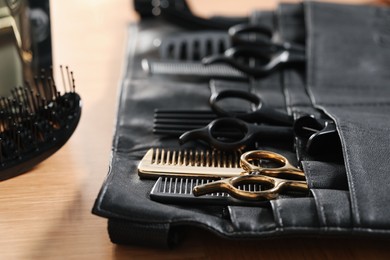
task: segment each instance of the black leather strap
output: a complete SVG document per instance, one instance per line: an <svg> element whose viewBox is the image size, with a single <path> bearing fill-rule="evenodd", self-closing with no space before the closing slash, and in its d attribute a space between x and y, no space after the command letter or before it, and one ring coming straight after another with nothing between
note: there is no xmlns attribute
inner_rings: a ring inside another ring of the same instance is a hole
<svg viewBox="0 0 390 260"><path fill-rule="evenodd" d="M110 238L113 243L120 244L129 244L149 247L154 246L152 247L170 248L174 246L178 243L178 233L171 230L169 224L142 223L138 223L119 219L112 218L108 220L108 231Z"/></svg>

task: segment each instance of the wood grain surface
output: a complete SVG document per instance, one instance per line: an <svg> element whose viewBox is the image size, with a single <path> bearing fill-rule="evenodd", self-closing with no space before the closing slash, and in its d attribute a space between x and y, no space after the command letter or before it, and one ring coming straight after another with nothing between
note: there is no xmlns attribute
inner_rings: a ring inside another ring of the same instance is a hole
<svg viewBox="0 0 390 260"><path fill-rule="evenodd" d="M68 65L75 73L76 89L83 99L83 109L81 121L75 133L67 144L54 155L26 174L0 183L0 259L287 259L377 259L390 258L390 250L387 241L367 239L344 239L297 238L257 241L227 241L205 232L197 230L189 230L181 245L173 250L161 250L128 246L118 246L111 243L108 236L106 220L91 214L91 208L107 173L115 118L117 92L122 73L127 23L138 20L129 0L51 0L54 63ZM216 13L230 15L246 15L253 9L276 7L277 1L251 1L193 0L189 2L198 15L206 16ZM342 1L355 3L360 1Z"/></svg>

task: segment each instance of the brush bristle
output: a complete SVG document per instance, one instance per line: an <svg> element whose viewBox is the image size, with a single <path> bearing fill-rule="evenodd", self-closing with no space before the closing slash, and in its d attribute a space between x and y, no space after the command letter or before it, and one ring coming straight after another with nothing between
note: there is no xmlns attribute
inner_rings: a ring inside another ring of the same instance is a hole
<svg viewBox="0 0 390 260"><path fill-rule="evenodd" d="M63 94L58 90L51 69L49 71L41 70L41 75L34 77L34 83L26 82L24 86L15 87L11 91L10 96L6 97L0 97L0 180L4 178L3 170L8 170L7 176L23 170L27 169L26 161L37 161L36 156L41 158L49 156L42 156L42 154L53 150L53 146L60 146L69 138L69 134L63 134L64 131L73 131L75 127L73 120L76 120L77 125L80 113L80 98L75 92L75 85L72 71L71 73L66 66L67 82L63 76L62 86L64 90ZM60 74L64 75L62 65ZM23 167L17 166L25 164Z"/></svg>

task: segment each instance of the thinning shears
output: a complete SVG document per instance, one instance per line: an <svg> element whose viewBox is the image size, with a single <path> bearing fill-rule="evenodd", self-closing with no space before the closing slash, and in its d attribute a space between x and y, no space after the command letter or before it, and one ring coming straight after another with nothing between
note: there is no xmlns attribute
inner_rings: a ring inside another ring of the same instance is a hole
<svg viewBox="0 0 390 260"><path fill-rule="evenodd" d="M295 65L300 64L304 64L306 61L306 55L305 46L288 42L272 42L272 33L267 29L257 25L245 25L237 25L232 27L228 30L233 46L225 51L222 55L214 55L206 57L202 60L203 64L207 65L219 63L225 63L249 75L256 77L263 77L268 75L282 66L289 64ZM253 59L257 61L256 64L246 61Z"/></svg>
<svg viewBox="0 0 390 260"><path fill-rule="evenodd" d="M287 158L277 153L261 150L254 150L242 154L240 161L241 167L244 171L238 176L223 179L194 187L193 192L194 196L199 196L216 192L226 192L234 198L245 200L271 200L277 198L279 194L285 190L289 190L301 192L305 192L309 191L305 176L303 171L291 165ZM255 187L260 185L261 189L251 191L238 189L238 186L243 184L256 184ZM276 163L276 166L266 167L261 166L264 160L269 162Z"/></svg>

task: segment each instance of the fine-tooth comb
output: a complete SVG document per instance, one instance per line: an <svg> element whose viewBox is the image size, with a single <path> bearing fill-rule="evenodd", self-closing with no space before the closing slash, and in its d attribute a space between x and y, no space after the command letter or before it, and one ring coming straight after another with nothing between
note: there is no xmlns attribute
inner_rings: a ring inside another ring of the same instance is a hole
<svg viewBox="0 0 390 260"><path fill-rule="evenodd" d="M32 84L28 83L23 87L15 87L11 92L10 97L0 97L0 180L4 180L15 176L25 172L51 155L59 149L70 137L74 131L79 121L81 114L81 100L79 95L75 91L75 84L72 72L66 67L66 73L60 65L63 87L65 93L61 94L58 90L51 71L47 72L42 69L40 77L35 77Z"/></svg>
<svg viewBox="0 0 390 260"><path fill-rule="evenodd" d="M210 122L218 117L213 111L207 110L181 110L159 109L155 109L154 114L153 129L153 133L157 135L162 135L179 136L185 132L191 130L203 127L210 123ZM240 113L243 111L234 111L234 113Z"/></svg>
<svg viewBox="0 0 390 260"><path fill-rule="evenodd" d="M150 198L155 201L163 203L174 204L187 204L191 203L196 204L219 205L239 205L243 206L246 205L250 206L257 205L255 206L267 204L265 201L245 201L236 199L224 192L212 193L206 195L195 197L192 191L195 186L205 184L213 181L216 179L204 178L170 177L159 177L152 189L150 193ZM245 184L237 187L240 189L247 191L261 191L261 186L258 184Z"/></svg>
<svg viewBox="0 0 390 260"><path fill-rule="evenodd" d="M141 62L142 69L149 75L163 75L179 77L193 77L207 79L214 78L223 79L238 80L242 80L247 78L246 74L234 68L229 65L221 64L217 64L205 65L200 62L194 61L166 61L143 59Z"/></svg>
<svg viewBox="0 0 390 260"><path fill-rule="evenodd" d="M206 177L210 178L221 177L227 177L238 176L242 171L240 164L240 158L241 154L239 151L229 152L214 150L171 150L167 149L151 148L143 157L138 166L138 173L140 177L149 178L157 178L161 176L175 176L198 177Z"/></svg>

